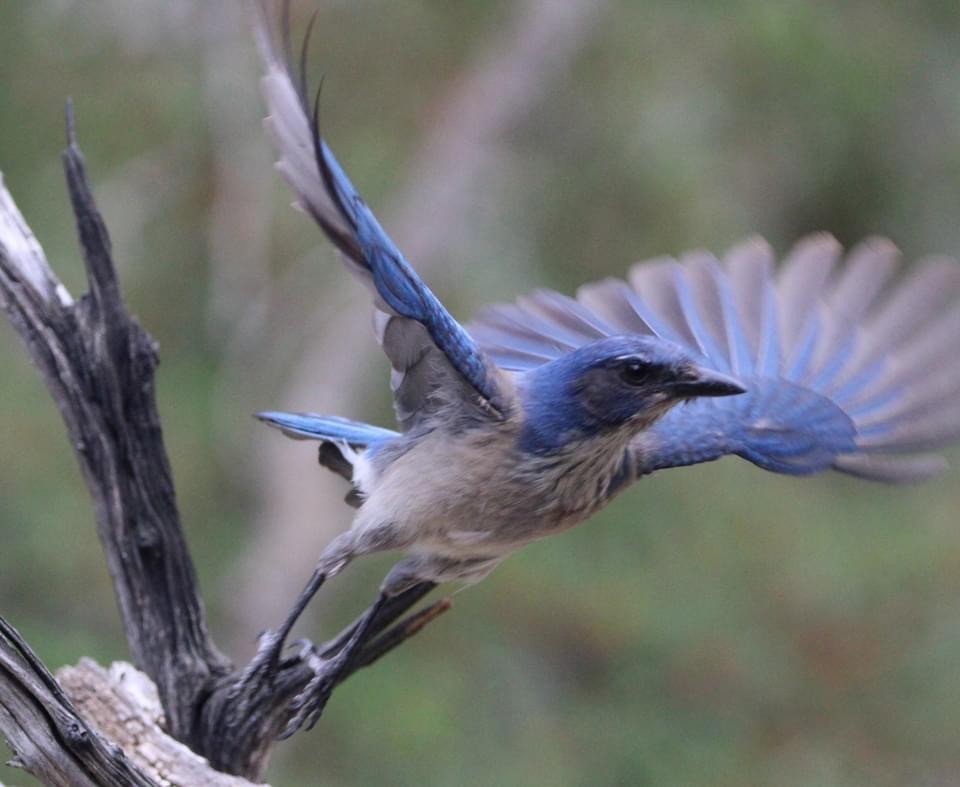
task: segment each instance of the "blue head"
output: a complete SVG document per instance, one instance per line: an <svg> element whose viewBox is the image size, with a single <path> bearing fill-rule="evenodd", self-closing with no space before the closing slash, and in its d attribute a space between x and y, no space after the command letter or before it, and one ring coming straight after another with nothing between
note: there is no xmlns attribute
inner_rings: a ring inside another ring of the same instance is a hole
<svg viewBox="0 0 960 787"><path fill-rule="evenodd" d="M621 434L628 437L647 428L682 400L704 396L724 396L742 393L746 390L733 379L699 365L690 355L671 343L649 336L615 336L595 341L525 374L520 385L525 421L520 445L523 449L535 453L548 453L574 441L607 434Z"/></svg>

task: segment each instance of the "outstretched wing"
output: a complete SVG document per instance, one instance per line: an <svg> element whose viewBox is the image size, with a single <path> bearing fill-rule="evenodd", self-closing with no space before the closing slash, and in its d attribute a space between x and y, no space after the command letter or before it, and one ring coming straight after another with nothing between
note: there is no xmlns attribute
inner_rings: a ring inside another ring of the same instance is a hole
<svg viewBox="0 0 960 787"><path fill-rule="evenodd" d="M299 76L293 70L289 31L289 2L284 2L278 31L274 2L259 0L256 5L259 43L266 70L262 86L270 113L266 121L279 155L278 166L297 195L297 205L310 214L340 252L348 266L373 292L376 306L375 325L378 338L393 367L392 380L398 419L404 429L411 428L438 406L457 397L478 403L484 410L501 416L504 405L496 368L489 363L473 339L449 313L410 266L358 194L319 133L317 97L311 101L306 94L305 65L309 28L301 51Z"/></svg>
<svg viewBox="0 0 960 787"><path fill-rule="evenodd" d="M480 345L503 369L528 370L597 338L613 334L648 333L675 342L707 360L711 367L732 374L750 390L742 396L695 400L677 407L631 445L637 475L668 467L699 463L733 453L771 471L802 475L831 468L862 477L891 482L918 480L943 470L944 459L930 454L960 435L960 263L937 257L916 263L900 283L888 286L897 266L898 252L888 240L870 239L851 251L841 266L842 249L834 238L820 233L800 241L775 273L773 252L763 240L753 238L732 249L721 262L705 251L636 264L625 281L610 279L581 287L575 300L546 290L484 311L469 329Z"/></svg>

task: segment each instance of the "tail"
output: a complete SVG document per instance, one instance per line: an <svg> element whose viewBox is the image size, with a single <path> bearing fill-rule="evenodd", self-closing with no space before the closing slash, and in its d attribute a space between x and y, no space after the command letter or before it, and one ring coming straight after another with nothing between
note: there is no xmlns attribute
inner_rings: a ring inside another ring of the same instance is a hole
<svg viewBox="0 0 960 787"><path fill-rule="evenodd" d="M320 442L318 459L321 465L351 482L355 482L355 465L361 454L399 436L398 432L343 418L304 413L262 412L256 414L256 418L277 429L290 438L300 440L316 440ZM362 503L362 495L356 486L344 498L349 505L357 507Z"/></svg>
<svg viewBox="0 0 960 787"><path fill-rule="evenodd" d="M355 448L365 448L375 443L398 437L398 433L391 430L335 416L325 416L309 413L289 413L268 411L257 413L255 417L267 424L282 431L289 438L301 440L310 439L325 442L345 444Z"/></svg>

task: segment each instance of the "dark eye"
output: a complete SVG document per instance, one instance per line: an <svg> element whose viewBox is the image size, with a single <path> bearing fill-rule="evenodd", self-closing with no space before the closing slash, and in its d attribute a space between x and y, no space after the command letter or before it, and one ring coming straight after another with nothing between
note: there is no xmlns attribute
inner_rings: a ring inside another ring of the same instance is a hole
<svg viewBox="0 0 960 787"><path fill-rule="evenodd" d="M650 381L652 366L650 363L639 359L631 359L624 362L621 368L621 378L628 384L634 386L642 385Z"/></svg>

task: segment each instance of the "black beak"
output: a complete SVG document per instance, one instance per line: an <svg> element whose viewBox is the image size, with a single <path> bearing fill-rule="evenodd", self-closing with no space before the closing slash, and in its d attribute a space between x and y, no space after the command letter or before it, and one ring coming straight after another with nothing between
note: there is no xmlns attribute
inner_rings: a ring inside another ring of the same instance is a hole
<svg viewBox="0 0 960 787"><path fill-rule="evenodd" d="M695 365L691 365L685 369L669 387L670 394L678 398L709 397L716 397L743 394L748 390L734 378L712 370Z"/></svg>

